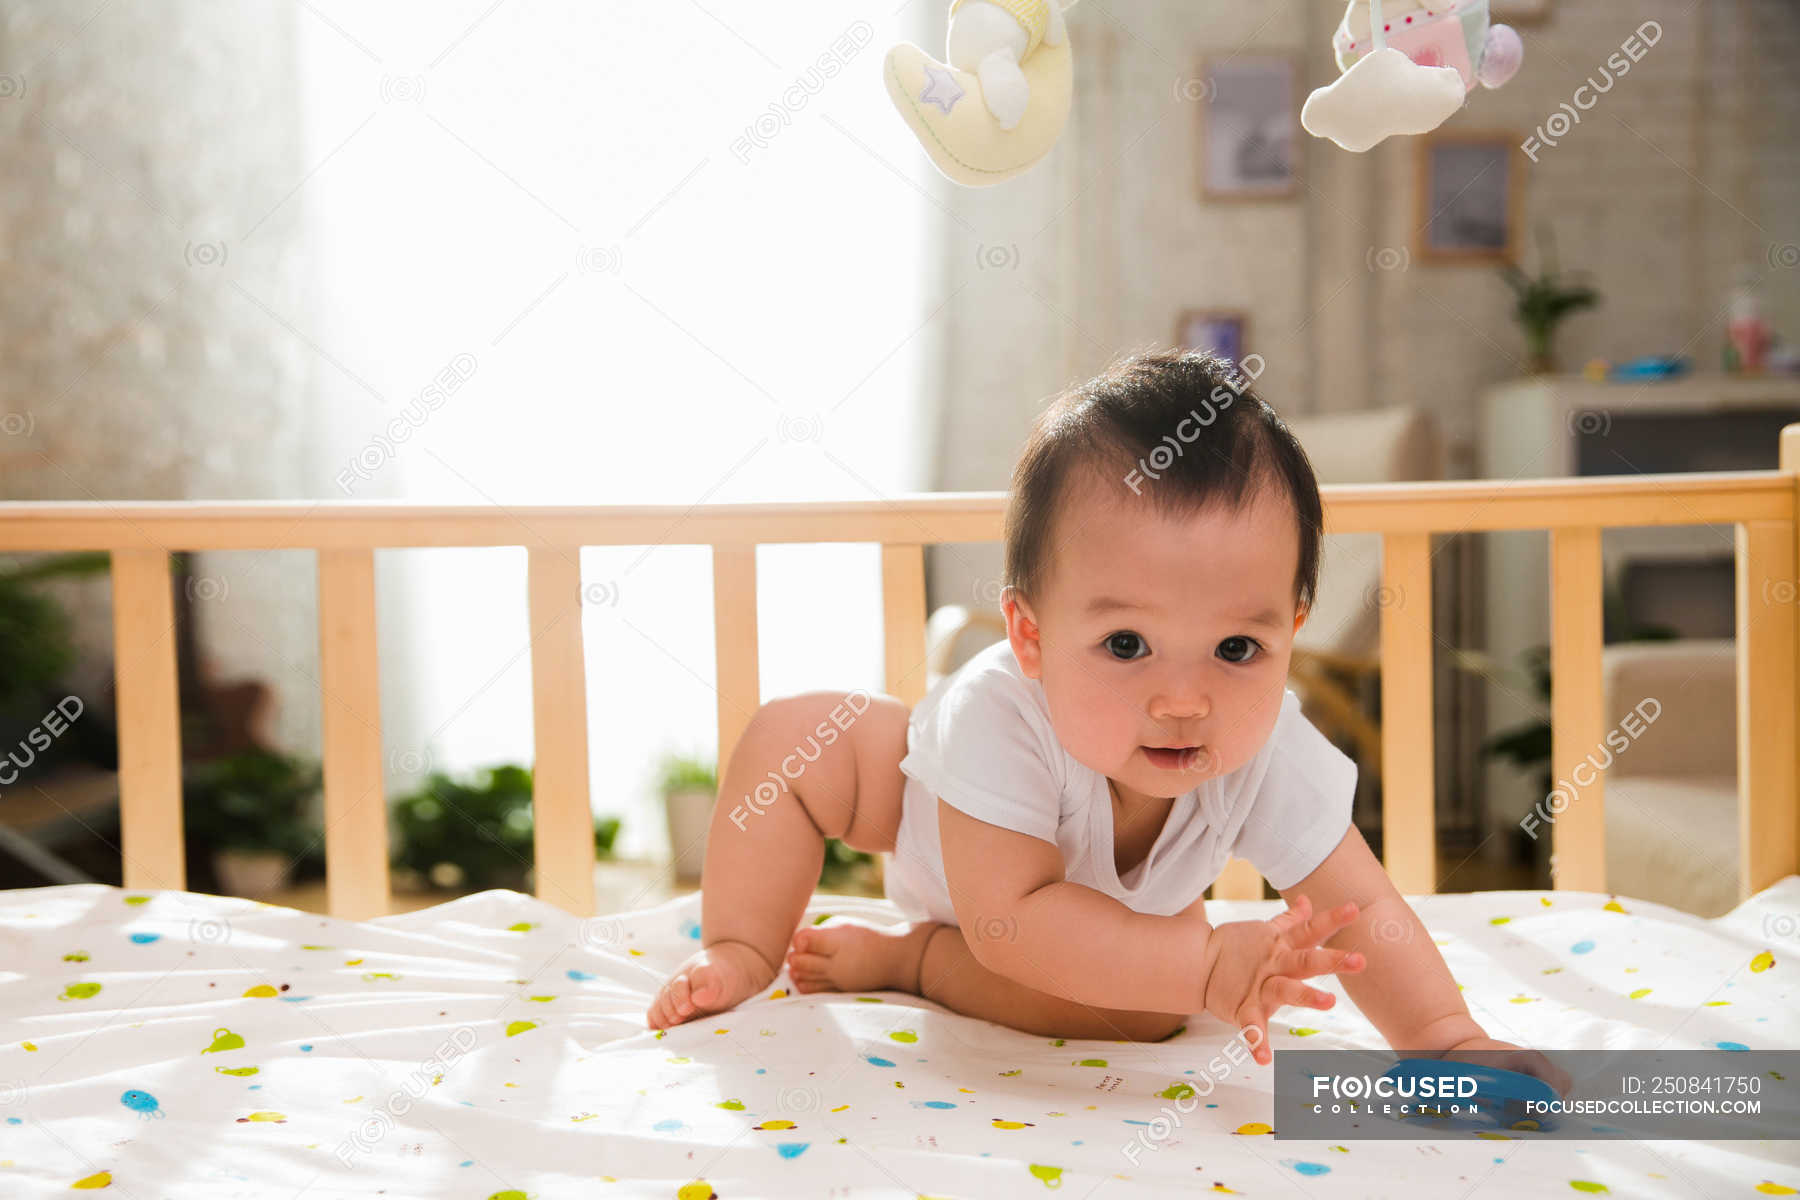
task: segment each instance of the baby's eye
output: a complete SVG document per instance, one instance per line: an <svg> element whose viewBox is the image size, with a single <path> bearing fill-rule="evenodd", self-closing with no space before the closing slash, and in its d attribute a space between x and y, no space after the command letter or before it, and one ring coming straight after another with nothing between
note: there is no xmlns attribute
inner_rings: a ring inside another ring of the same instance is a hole
<svg viewBox="0 0 1800 1200"><path fill-rule="evenodd" d="M1243 636L1234 636L1223 640L1216 651L1220 657L1233 664L1241 664L1251 661L1257 652L1261 650L1260 644L1254 640Z"/></svg>
<svg viewBox="0 0 1800 1200"><path fill-rule="evenodd" d="M1140 635L1127 631L1111 633L1104 644L1116 659L1127 661L1141 657L1148 652L1146 643Z"/></svg>

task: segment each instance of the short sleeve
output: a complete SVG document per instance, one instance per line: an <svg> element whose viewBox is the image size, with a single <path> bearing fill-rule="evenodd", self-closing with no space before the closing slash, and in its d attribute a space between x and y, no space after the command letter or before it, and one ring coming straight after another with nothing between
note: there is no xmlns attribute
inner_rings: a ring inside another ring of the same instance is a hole
<svg viewBox="0 0 1800 1200"><path fill-rule="evenodd" d="M908 728L909 752L900 764L901 770L957 809L980 820L1055 844L1061 805L1060 745L1056 744L1046 714L1038 712L1028 683L995 666L960 678L930 706L922 706Z"/></svg>
<svg viewBox="0 0 1800 1200"><path fill-rule="evenodd" d="M1356 763L1333 744L1302 714L1297 696L1289 690L1271 736L1255 761L1234 807L1249 806L1231 853L1247 860L1278 890L1293 886L1311 874L1340 843L1349 827L1358 771Z"/></svg>

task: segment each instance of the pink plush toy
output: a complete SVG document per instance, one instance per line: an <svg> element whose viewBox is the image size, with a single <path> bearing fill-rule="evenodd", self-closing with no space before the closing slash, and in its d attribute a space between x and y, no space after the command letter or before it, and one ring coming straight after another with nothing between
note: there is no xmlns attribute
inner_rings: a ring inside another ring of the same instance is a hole
<svg viewBox="0 0 1800 1200"><path fill-rule="evenodd" d="M1494 89L1508 81L1520 67L1524 51L1518 34L1510 26L1489 23L1488 0L1351 0L1333 41L1342 74L1334 83L1313 91L1302 110L1302 124L1312 135L1329 138L1350 151L1365 151L1392 135L1423 133L1435 128L1460 108L1477 82Z"/></svg>

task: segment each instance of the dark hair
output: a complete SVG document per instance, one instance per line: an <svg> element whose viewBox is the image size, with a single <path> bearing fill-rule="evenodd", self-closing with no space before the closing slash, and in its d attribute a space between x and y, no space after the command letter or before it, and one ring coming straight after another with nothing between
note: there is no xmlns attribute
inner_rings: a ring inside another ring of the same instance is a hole
<svg viewBox="0 0 1800 1200"><path fill-rule="evenodd" d="M1006 582L1029 600L1039 596L1056 553L1051 539L1058 510L1085 470L1095 479L1147 496L1164 515L1189 515L1221 502L1238 511L1269 481L1289 497L1299 525L1299 557L1295 582L1296 608L1309 610L1316 595L1323 517L1317 481L1304 449L1277 413L1256 392L1237 366L1213 353L1167 350L1134 355L1115 362L1097 377L1054 396L1035 423L1014 470L1004 525Z"/></svg>

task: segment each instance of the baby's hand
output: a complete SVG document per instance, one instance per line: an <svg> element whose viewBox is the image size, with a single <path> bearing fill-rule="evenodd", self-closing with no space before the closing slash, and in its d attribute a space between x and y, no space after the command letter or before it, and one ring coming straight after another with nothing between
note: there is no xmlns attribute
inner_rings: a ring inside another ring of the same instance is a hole
<svg viewBox="0 0 1800 1200"><path fill-rule="evenodd" d="M1444 1052L1442 1057L1510 1070L1534 1076L1549 1084L1561 1098L1568 1099L1572 1086L1572 1079L1566 1071L1540 1052L1482 1036L1457 1043Z"/></svg>
<svg viewBox="0 0 1800 1200"><path fill-rule="evenodd" d="M1319 974L1360 971L1367 960L1359 953L1323 948L1317 944L1354 920L1358 910L1355 902L1347 902L1331 913L1311 917L1310 900L1300 894L1288 910L1267 921L1226 922L1213 928L1208 947L1208 974L1204 984L1204 1011L1232 1023L1240 1030L1255 1029L1260 1036L1251 1049L1254 1059L1264 1066L1272 1061L1266 1028L1269 1014L1290 1003L1328 1010L1335 1001L1334 995L1302 984L1301 979Z"/></svg>

